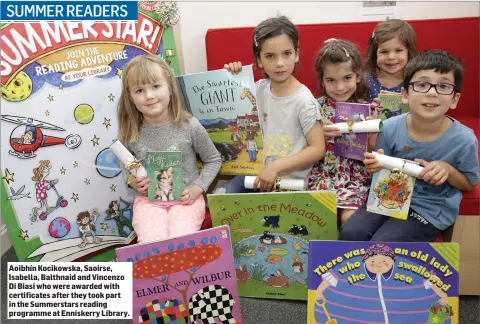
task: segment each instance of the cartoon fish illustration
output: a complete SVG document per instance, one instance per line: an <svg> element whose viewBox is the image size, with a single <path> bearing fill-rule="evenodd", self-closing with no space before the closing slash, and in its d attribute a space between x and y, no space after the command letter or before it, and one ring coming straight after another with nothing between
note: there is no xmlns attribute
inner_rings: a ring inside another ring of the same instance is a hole
<svg viewBox="0 0 480 324"><path fill-rule="evenodd" d="M259 246L258 249L259 251L264 252L265 251L265 247L263 246Z"/></svg>
<svg viewBox="0 0 480 324"><path fill-rule="evenodd" d="M277 263L282 261L282 257L280 255L276 255L272 254L270 255L266 258L265 259L266 262L271 263Z"/></svg>
<svg viewBox="0 0 480 324"><path fill-rule="evenodd" d="M300 250L302 247L302 243L300 242L294 242L292 245L293 249L296 250Z"/></svg>

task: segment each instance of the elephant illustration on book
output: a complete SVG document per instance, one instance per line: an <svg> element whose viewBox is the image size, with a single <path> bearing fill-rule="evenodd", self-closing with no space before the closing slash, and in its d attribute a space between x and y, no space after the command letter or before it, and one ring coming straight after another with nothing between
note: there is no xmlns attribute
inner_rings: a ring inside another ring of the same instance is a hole
<svg viewBox="0 0 480 324"><path fill-rule="evenodd" d="M230 293L227 288L219 285L210 285L199 290L190 298L189 303L190 319L193 324L199 319L203 324L216 323L216 318L223 324L237 323L233 316L232 312L235 301L233 297Z"/></svg>
<svg viewBox="0 0 480 324"><path fill-rule="evenodd" d="M183 302L177 299L159 298L147 303L140 311L138 319L139 319L139 323L156 323L160 324L179 323L187 323L188 319L188 313Z"/></svg>

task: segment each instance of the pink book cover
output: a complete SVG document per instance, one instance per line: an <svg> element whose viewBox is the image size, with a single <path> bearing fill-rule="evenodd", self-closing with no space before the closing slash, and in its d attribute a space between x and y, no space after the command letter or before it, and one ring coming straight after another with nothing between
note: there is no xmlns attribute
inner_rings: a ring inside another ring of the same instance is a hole
<svg viewBox="0 0 480 324"><path fill-rule="evenodd" d="M224 324L237 323L242 323L237 285L229 227L225 225L184 236L161 241L138 244L116 249L116 253L119 262L133 262L133 323L220 323Z"/></svg>
<svg viewBox="0 0 480 324"><path fill-rule="evenodd" d="M334 152L336 156L341 156L352 159L364 161L364 154L367 149L368 133L347 133L340 137L335 138ZM353 123L364 121L366 120L370 113L370 105L368 104L349 103L343 102L337 102L335 109L335 123L344 123L349 121L353 121Z"/></svg>

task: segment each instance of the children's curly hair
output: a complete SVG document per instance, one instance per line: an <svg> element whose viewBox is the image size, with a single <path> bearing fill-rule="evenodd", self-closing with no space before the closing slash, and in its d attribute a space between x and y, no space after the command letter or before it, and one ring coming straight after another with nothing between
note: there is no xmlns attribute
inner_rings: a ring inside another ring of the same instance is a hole
<svg viewBox="0 0 480 324"><path fill-rule="evenodd" d="M396 37L402 42L407 49L408 53L408 62L417 55L417 43L415 31L411 25L405 21L398 19L391 19L378 23L376 26L373 33L369 39L366 52L366 68L372 75L377 76L377 53L379 45Z"/></svg>
<svg viewBox="0 0 480 324"><path fill-rule="evenodd" d="M319 85L320 92L324 93L323 77L326 66L330 64L339 64L349 62L351 62L352 71L358 75L361 79L353 96L352 100L366 100L368 96L368 88L367 81L364 76L363 69L363 63L359 52L355 45L348 41L340 39L329 39L324 44L316 56L315 67Z"/></svg>

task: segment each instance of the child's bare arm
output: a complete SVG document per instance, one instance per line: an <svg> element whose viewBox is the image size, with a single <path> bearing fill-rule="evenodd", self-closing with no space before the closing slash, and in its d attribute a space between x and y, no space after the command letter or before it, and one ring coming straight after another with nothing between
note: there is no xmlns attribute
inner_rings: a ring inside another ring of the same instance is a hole
<svg viewBox="0 0 480 324"><path fill-rule="evenodd" d="M443 161L434 161L428 162L422 159L416 159L416 162L421 164L424 168L418 177L428 183L434 185L441 185L446 181L452 186L462 191L473 191L475 185L471 184L466 175L455 168L449 164Z"/></svg>

